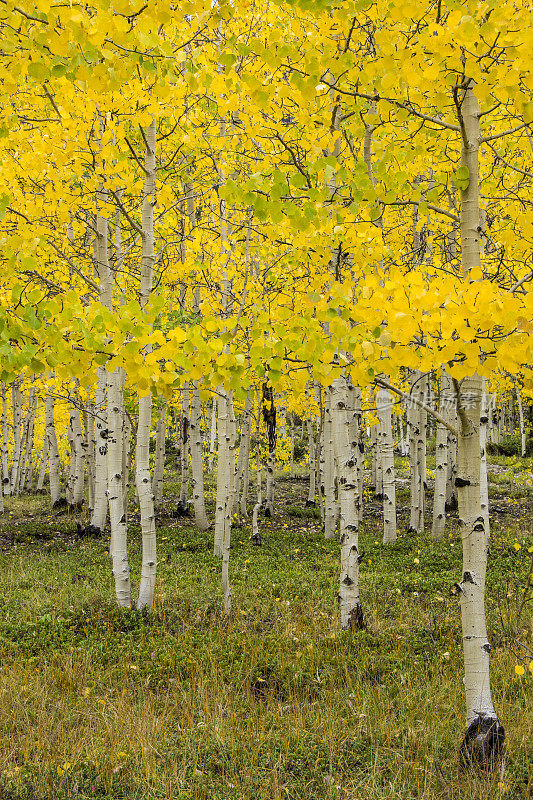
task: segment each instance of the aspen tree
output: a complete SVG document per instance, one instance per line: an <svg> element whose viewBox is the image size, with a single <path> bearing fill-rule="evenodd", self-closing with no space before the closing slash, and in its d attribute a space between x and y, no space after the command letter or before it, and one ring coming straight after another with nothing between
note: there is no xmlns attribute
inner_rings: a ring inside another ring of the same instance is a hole
<svg viewBox="0 0 533 800"><path fill-rule="evenodd" d="M98 367L94 406L95 453L94 472L94 499L90 522L91 533L98 536L104 531L107 516L108 506L106 490L107 486L107 438L108 440L106 397L106 372L104 367Z"/></svg>
<svg viewBox="0 0 533 800"><path fill-rule="evenodd" d="M324 527L326 539L334 539L337 531L338 515L338 509L336 493L336 477L334 447L334 433L332 425L331 394L330 390L326 389L324 393L324 413L323 442L322 447L324 455L324 478L323 482L324 490Z"/></svg>
<svg viewBox="0 0 533 800"><path fill-rule="evenodd" d="M13 441L13 452L11 468L11 474L8 494L18 494L18 489L20 477L20 464L22 456L22 428L23 396L21 390L21 383L20 379L13 383L12 388L12 419Z"/></svg>
<svg viewBox="0 0 533 800"><path fill-rule="evenodd" d="M178 507L182 514L187 514L188 510L188 503L189 481L190 476L189 469L189 457L190 441L189 437L190 419L190 405L189 396L190 390L189 383L185 383L182 392L182 405L180 415L180 443L181 465L180 488L180 495Z"/></svg>
<svg viewBox="0 0 533 800"><path fill-rule="evenodd" d="M448 429L438 421L436 435L436 464L434 493L432 538L441 538L444 532L446 517L445 513L446 499L446 487L448 471ZM440 383L439 412L442 416L446 417L452 398L449 377L442 369Z"/></svg>
<svg viewBox="0 0 533 800"><path fill-rule="evenodd" d="M59 503L60 499L60 462L54 416L55 399L49 392L45 399L45 435L48 446L49 472L49 488L52 507Z"/></svg>
<svg viewBox="0 0 533 800"><path fill-rule="evenodd" d="M485 582L487 561L488 539L481 504L480 478L481 466L480 426L482 388L480 375L474 374L463 379L461 385L454 379L457 400L458 427L457 448L457 476L456 480L463 555L463 572L460 586L465 672L464 680L467 710L467 730L461 747L465 760L481 763L489 762L498 755L503 742L504 734L493 705L491 696L489 662L490 646L487 636L485 613ZM461 130L461 165L468 170L468 185L461 189L460 227L463 275L466 282L470 281L470 272L480 264L479 166L480 133L479 128L479 107L472 80L468 78L455 91L458 119Z"/></svg>
<svg viewBox="0 0 533 800"><path fill-rule="evenodd" d="M163 479L165 458L166 421L167 407L167 403L162 401L159 405L158 416L156 427L155 454L152 485L152 491L154 498L154 508L159 508L162 502L163 496Z"/></svg>
<svg viewBox="0 0 533 800"><path fill-rule="evenodd" d="M155 588L157 563L155 515L149 459L149 449L152 409L152 396L149 392L139 398L139 412L137 430L136 457L136 471L135 478L140 510L142 538L142 561L141 578L137 605L139 609L152 606ZM156 121L153 119L143 133L145 147L144 166L144 179L141 214L142 218L142 235L141 278L139 300L142 310L149 302L152 289L155 264L154 225L154 208L156 201Z"/></svg>
<svg viewBox="0 0 533 800"><path fill-rule="evenodd" d="M2 478L2 495L9 495L10 485L8 470L8 407L7 392L5 382L2 382L2 449L1 456Z"/></svg>
<svg viewBox="0 0 533 800"><path fill-rule="evenodd" d="M251 442L252 418L252 400L250 389L247 393L244 407L242 431L239 449L239 455L240 467L238 467L239 482L239 486L236 493L238 499L240 496L240 510L243 517L247 516L247 502L250 478L250 464Z"/></svg>
<svg viewBox="0 0 533 800"><path fill-rule="evenodd" d="M340 606L341 629L357 630L363 627L363 615L359 595L359 566L360 556L358 548L359 500L357 465L357 456L351 443L349 415L347 409L348 395L346 379L342 377L335 380L332 385L330 401L330 410L332 422L335 459L337 465L340 517L341 569L339 598Z"/></svg>
<svg viewBox="0 0 533 800"><path fill-rule="evenodd" d="M192 482L192 500L196 525L202 530L208 530L210 525L205 506L203 463L203 445L201 431L201 401L197 381L192 386L190 409L190 425L189 429L190 439L191 468Z"/></svg>
<svg viewBox="0 0 533 800"><path fill-rule="evenodd" d="M268 451L266 475L265 516L271 517L274 512L275 468L276 460L276 445L277 439L276 416L276 411L274 393L271 385L264 383L262 389L262 413L265 424Z"/></svg>
<svg viewBox="0 0 533 800"><path fill-rule="evenodd" d="M526 444L527 442L525 425L523 407L522 399L520 391L518 384L516 384L515 387L517 401L519 420L520 448L521 456L525 458L526 452Z"/></svg>

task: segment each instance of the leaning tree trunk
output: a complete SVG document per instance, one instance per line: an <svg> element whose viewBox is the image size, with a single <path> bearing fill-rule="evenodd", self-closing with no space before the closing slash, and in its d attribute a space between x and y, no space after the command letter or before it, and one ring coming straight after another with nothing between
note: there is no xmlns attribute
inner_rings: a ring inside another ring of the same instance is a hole
<svg viewBox="0 0 533 800"><path fill-rule="evenodd" d="M481 378L475 374L462 380L461 389L455 381L458 419L457 485L460 526L463 549L463 571L460 589L465 670L464 682L466 697L467 730L462 745L463 758L470 763L489 764L501 751L505 734L492 703L490 683L489 656L491 649L487 636L485 612L485 583L488 549L488 538L481 506L480 478L481 464L480 429ZM471 81L467 80L459 94L457 106L462 136L461 165L467 168L469 177L468 186L461 190L460 222L463 274L465 282L470 281L470 270L480 266L479 162L480 135L479 130L479 106L474 94Z"/></svg>

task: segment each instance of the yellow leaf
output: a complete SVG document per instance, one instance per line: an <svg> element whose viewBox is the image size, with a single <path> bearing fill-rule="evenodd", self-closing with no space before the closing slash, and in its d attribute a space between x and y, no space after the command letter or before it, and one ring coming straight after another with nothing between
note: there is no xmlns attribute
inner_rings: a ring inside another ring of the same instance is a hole
<svg viewBox="0 0 533 800"><path fill-rule="evenodd" d="M516 675L521 676L523 676L525 673L525 667L524 669L523 665L516 665L515 667L515 671Z"/></svg>

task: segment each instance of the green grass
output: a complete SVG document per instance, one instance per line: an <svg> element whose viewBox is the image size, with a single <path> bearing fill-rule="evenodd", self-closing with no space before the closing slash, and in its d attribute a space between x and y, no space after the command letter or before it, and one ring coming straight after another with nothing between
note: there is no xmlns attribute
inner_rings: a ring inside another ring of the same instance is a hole
<svg viewBox="0 0 533 800"><path fill-rule="evenodd" d="M271 520L262 520L263 547L251 544L249 522L232 533L231 574L233 610L229 621L222 617L220 562L212 556L212 533L198 533L190 522L162 520L159 530L159 569L155 608L152 612L121 611L114 605L111 571L105 541L79 541L70 535L75 520L52 516L45 498L8 500L0 556L0 793L1 800L63 800L67 798L197 800L256 799L433 800L497 797L515 800L532 797L533 675L520 678L514 672L519 646L510 639L528 564L527 548L533 544L530 496L508 499L507 512L494 515L488 583L488 617L494 649L492 659L493 695L509 740L499 769L485 775L460 770L457 753L464 726L460 614L453 586L460 576L461 546L453 519L441 542L399 531L397 544L382 546L379 506L370 502L362 532L361 584L367 630L353 635L337 631L338 543L326 541L314 514L294 515L305 504L306 484L287 481L278 483L281 513ZM138 586L140 559L139 527L132 521L129 548L133 586ZM517 640L533 650L531 607L522 618ZM176 481L169 480L168 494L176 494ZM399 519L405 527L407 508Z"/></svg>

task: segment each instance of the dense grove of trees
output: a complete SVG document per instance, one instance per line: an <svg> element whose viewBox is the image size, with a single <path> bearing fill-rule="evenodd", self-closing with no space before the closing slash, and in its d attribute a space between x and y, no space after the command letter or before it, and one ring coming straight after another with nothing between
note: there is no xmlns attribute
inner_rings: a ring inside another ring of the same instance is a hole
<svg viewBox="0 0 533 800"><path fill-rule="evenodd" d="M358 529L363 518L364 450L372 449L371 484L383 503L383 546L397 539L394 449L411 458L411 530L424 530L427 436L435 436L437 460L432 535L444 535L447 508L458 507L463 545L461 592L467 723L462 749L464 760L487 763L501 751L504 733L491 699L484 597L489 532L486 447L515 429L525 455L533 385L531 156L533 148L531 13L528 2L369 2L204 2L135 6L127 0L77 5L6 1L0 9L4 101L0 116L2 243L0 374L3 389L2 464L4 495L44 487L47 474L52 502L92 511L87 533L101 535L108 523L117 603L151 607L157 575L155 511L164 494L165 442L177 431L181 476L179 513L192 512L199 528L214 531L214 552L221 558L224 613L231 611L230 537L234 513L253 514L254 541L261 543L260 516L276 514L275 470L281 456L293 469L295 445L304 437L310 469L309 504L320 503L326 538L340 538L340 626L355 630L364 624L364 597L360 597ZM132 593L127 549L129 480L133 474L142 527L142 572L139 590ZM205 513L204 474L216 468L216 512L213 521ZM69 419L59 420L58 398Z"/></svg>

